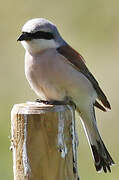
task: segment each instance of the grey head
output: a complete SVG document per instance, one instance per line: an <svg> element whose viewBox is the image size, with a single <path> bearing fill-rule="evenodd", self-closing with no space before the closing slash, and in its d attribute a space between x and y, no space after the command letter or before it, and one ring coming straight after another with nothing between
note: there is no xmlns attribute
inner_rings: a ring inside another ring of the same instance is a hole
<svg viewBox="0 0 119 180"><path fill-rule="evenodd" d="M29 51L33 51L35 52L48 48L57 48L61 46L66 44L66 43L62 38L59 33L56 26L51 22L50 21L43 18L35 18L30 20L25 23L22 29L22 33L20 37L19 36L18 41L21 41L25 49Z"/></svg>

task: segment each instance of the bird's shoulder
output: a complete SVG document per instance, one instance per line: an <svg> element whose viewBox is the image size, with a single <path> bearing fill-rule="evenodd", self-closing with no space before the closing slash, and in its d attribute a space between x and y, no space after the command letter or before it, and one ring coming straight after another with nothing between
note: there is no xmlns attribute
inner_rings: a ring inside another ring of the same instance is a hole
<svg viewBox="0 0 119 180"><path fill-rule="evenodd" d="M68 45L64 45L66 46L62 46L58 48L57 49L58 53L63 56L65 57L66 61L70 63L75 68L87 77L93 84L97 84L98 86L98 83L87 67L84 59L81 54L80 54L70 46Z"/></svg>

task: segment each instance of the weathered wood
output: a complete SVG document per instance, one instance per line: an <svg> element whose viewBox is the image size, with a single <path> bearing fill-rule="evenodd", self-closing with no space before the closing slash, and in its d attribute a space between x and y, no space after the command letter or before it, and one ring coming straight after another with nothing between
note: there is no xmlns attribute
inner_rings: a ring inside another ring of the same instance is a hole
<svg viewBox="0 0 119 180"><path fill-rule="evenodd" d="M46 105L38 103L27 103L23 104L18 104L13 107L11 114L11 129L12 137L11 141L13 152L13 160L14 180L78 180L77 165L77 139L75 129L75 121L74 108L68 105L59 105L55 106L51 105Z"/></svg>

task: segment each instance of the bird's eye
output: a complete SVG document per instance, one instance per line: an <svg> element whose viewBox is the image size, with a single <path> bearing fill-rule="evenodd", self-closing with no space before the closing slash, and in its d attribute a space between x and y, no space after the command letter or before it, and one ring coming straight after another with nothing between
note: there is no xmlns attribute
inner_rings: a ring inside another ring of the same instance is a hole
<svg viewBox="0 0 119 180"><path fill-rule="evenodd" d="M54 39L54 37L52 33L48 32L40 31L38 31L34 33L31 33L32 39L44 39L49 40Z"/></svg>

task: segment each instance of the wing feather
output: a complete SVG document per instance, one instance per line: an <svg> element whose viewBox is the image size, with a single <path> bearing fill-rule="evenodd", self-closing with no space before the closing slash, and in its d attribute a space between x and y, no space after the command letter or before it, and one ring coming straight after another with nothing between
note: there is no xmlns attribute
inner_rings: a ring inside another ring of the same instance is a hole
<svg viewBox="0 0 119 180"><path fill-rule="evenodd" d="M64 45L66 46L62 46L58 48L57 49L58 53L59 53L67 59L71 65L87 77L88 81L89 79L97 93L98 97L98 98L106 108L111 109L111 107L109 101L108 102L107 98L101 89L97 81L88 69L82 56L71 47L68 45ZM99 109L99 106L98 107Z"/></svg>

